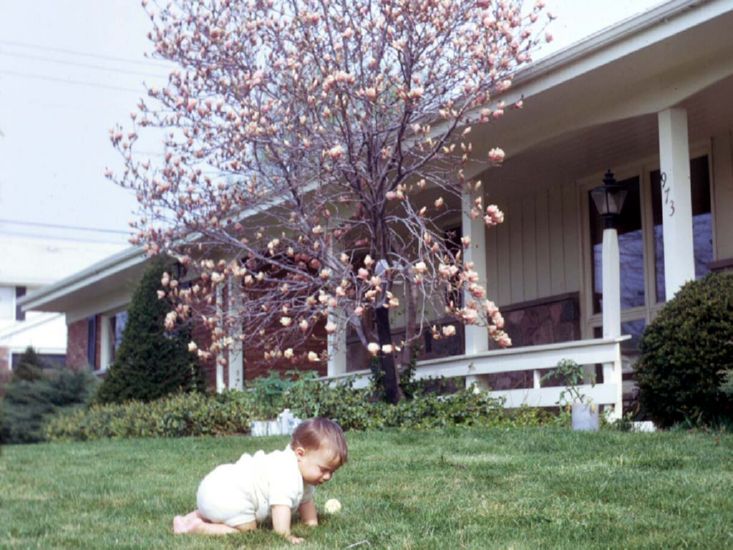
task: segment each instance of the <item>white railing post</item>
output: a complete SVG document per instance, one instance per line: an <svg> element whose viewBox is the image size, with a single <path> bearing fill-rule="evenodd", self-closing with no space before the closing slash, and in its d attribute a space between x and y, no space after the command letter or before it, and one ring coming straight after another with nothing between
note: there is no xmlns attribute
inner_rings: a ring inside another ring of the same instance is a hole
<svg viewBox="0 0 733 550"><path fill-rule="evenodd" d="M333 308L329 308L328 317L328 322L333 323L337 326L336 331L327 335L327 351L328 355L327 374L330 377L346 373L347 369L347 352L346 337L347 327L345 323Z"/></svg>
<svg viewBox="0 0 733 550"><path fill-rule="evenodd" d="M465 263L472 262L474 271L478 274L479 283L486 288L487 283L485 227L482 218L472 219L470 213L474 205L474 199L481 195L464 190L462 197L462 236L470 238L470 245L463 250ZM486 328L478 326L466 325L464 331L465 355L470 356L488 350L488 334ZM487 385L481 377L471 375L465 377L467 387L473 384L482 389L487 389ZM464 293L464 302L472 299L467 289Z"/></svg>
<svg viewBox="0 0 733 550"><path fill-rule="evenodd" d="M541 387L541 376L540 371L539 369L535 369L534 371L533 369L533 388L536 389L540 389Z"/></svg>
<svg viewBox="0 0 733 550"><path fill-rule="evenodd" d="M241 323L232 323L230 330L230 335L233 343L229 350L228 359L228 389L244 390L244 385L243 375L244 371L243 346L241 337ZM228 293L229 299L228 308L230 320L239 318L240 312L239 308L241 297L241 290L239 281L235 278L230 278L228 282Z"/></svg>
<svg viewBox="0 0 733 550"><path fill-rule="evenodd" d="M215 359L216 377L216 393L222 393L225 388L223 366L220 361L221 354L217 354ZM216 308L217 316L222 320L223 312L223 290L220 284L216 289ZM223 328L223 324L220 319L219 326Z"/></svg>

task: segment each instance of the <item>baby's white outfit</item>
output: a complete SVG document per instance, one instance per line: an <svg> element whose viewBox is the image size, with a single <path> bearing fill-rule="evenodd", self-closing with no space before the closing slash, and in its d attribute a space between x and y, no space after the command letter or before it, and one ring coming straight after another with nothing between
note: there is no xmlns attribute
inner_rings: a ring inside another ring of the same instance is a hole
<svg viewBox="0 0 733 550"><path fill-rule="evenodd" d="M314 487L304 483L299 469L296 455L289 445L283 451L278 450L267 454L260 450L253 455L245 453L235 464L224 464L217 467L202 480L197 491L197 507L200 514L209 521L224 524L233 527L254 521L260 522L267 518L273 505L285 505L296 511L300 504L313 499Z"/></svg>

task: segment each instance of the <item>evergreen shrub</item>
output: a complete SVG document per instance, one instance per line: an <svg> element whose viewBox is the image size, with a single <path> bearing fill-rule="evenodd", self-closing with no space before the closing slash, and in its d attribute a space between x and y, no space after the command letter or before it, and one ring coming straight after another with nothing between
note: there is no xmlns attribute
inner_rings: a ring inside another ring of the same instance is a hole
<svg viewBox="0 0 733 550"><path fill-rule="evenodd" d="M253 403L251 393L233 391L220 394L209 395L198 393L179 394L148 402L130 401L121 404L93 405L86 409L77 410L68 414L57 416L48 423L46 431L49 440L93 440L105 438L124 438L177 437L211 435L248 434L252 417Z"/></svg>
<svg viewBox="0 0 733 550"><path fill-rule="evenodd" d="M0 437L4 443L33 443L45 440L44 426L55 416L65 411L77 409L88 402L96 384L96 380L90 373L63 370L45 374L43 378L29 381L21 378L16 378L7 386L2 408L2 426L0 430Z"/></svg>
<svg viewBox="0 0 733 550"><path fill-rule="evenodd" d="M205 382L196 356L188 351L187 347L191 337L189 328L180 325L174 332L167 332L164 325L165 316L171 309L170 301L158 299L157 292L160 288L162 275L171 266L159 258L152 261L146 270L133 296L128 312L128 318L117 354L95 398L96 403L120 403L131 400L151 401L176 392L204 391Z"/></svg>
<svg viewBox="0 0 733 550"><path fill-rule="evenodd" d="M34 349L35 348L29 346L21 356L17 365L14 365L13 371L13 379L16 380L35 381L43 378L43 369L45 366L43 362Z"/></svg>
<svg viewBox="0 0 733 550"><path fill-rule="evenodd" d="M716 273L684 285L664 307L658 316L645 330L640 341L640 357L635 369L640 391L640 403L644 411L660 426L667 427L680 423L701 426L731 419L733 401L722 389L725 370L733 367L733 273Z"/></svg>

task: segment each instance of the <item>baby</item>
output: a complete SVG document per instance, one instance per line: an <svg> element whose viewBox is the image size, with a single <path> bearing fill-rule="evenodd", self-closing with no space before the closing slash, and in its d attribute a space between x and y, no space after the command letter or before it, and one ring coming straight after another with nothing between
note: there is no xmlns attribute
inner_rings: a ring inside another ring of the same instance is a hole
<svg viewBox="0 0 733 550"><path fill-rule="evenodd" d="M261 450L253 455L245 454L234 464L224 464L217 467L202 480L197 491L197 509L185 516L175 516L172 527L176 534L190 533L219 535L254 530L258 524L271 515L274 531L293 543L300 543L303 539L290 535L291 514L297 510L305 525L315 526L319 523L313 498L314 487L329 480L335 471L347 461L347 445L341 428L334 422L325 418L315 418L302 422L294 431L290 444L283 450L266 454Z"/></svg>

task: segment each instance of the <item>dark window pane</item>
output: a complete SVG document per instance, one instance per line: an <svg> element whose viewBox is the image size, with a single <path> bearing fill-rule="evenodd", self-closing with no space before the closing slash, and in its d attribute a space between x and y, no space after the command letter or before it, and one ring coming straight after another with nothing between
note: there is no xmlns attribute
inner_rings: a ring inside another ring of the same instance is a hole
<svg viewBox="0 0 733 550"><path fill-rule="evenodd" d="M712 236L712 223L710 185L708 157L702 156L691 160L690 164L693 235L693 242L695 261L695 278L700 278L709 273L708 263L713 260ZM666 301L664 267L664 251L662 221L662 204L660 170L655 170L650 173L654 230L655 270L656 298L657 302Z"/></svg>
<svg viewBox="0 0 733 550"><path fill-rule="evenodd" d="M87 359L88 363L94 371L96 368L96 323L97 319L96 315L88 318L87 323L88 328L87 335Z"/></svg>
<svg viewBox="0 0 733 550"><path fill-rule="evenodd" d="M127 311L123 311L115 314L115 335L114 346L116 350L121 343L122 339L123 332L127 322L128 316Z"/></svg>
<svg viewBox="0 0 733 550"><path fill-rule="evenodd" d="M15 286L16 303L16 307L15 316L16 321L26 321L26 313L22 310L21 306L17 304L17 300L26 294L27 290L25 286Z"/></svg>
<svg viewBox="0 0 733 550"><path fill-rule="evenodd" d="M628 190L617 228L619 244L621 283L621 309L643 306L645 300L644 287L643 240L641 228L641 211L639 177L634 177L619 182L626 185ZM602 312L602 253L603 221L589 193L590 229L593 259L592 265L593 277L593 309L594 313Z"/></svg>
<svg viewBox="0 0 733 550"><path fill-rule="evenodd" d="M639 340L646 326L646 321L643 319L621 322L621 335L630 335L632 339L623 341L621 344L622 355L626 356L637 357L639 353Z"/></svg>

